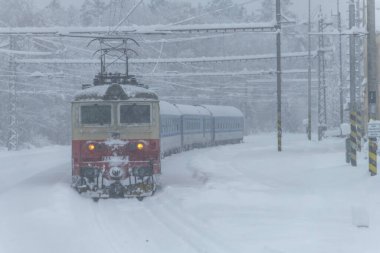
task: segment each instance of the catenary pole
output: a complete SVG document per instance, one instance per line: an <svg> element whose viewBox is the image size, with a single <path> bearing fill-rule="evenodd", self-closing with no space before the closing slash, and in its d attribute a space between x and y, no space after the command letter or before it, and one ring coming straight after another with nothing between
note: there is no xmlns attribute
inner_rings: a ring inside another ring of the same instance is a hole
<svg viewBox="0 0 380 253"><path fill-rule="evenodd" d="M276 36L277 58L277 131L278 147L278 151L281 152L282 150L282 132L281 111L281 5L280 0L276 0Z"/></svg>
<svg viewBox="0 0 380 253"><path fill-rule="evenodd" d="M320 10L318 16L318 34L319 32L318 39L318 140L321 141L323 137L324 131L325 122L324 121L324 96L323 98L324 92L324 83L325 85L323 70L324 72L324 38L323 34L324 30L324 22L322 13L320 5Z"/></svg>
<svg viewBox="0 0 380 253"><path fill-rule="evenodd" d="M357 140L356 117L356 71L355 67L356 63L355 54L355 35L351 34L349 37L349 46L350 68L350 125L351 127L350 138L351 150L350 148L351 166L357 166L357 151L356 153L357 145ZM353 29L355 25L355 7L354 0L350 0L349 7L349 29Z"/></svg>
<svg viewBox="0 0 380 253"><path fill-rule="evenodd" d="M341 19L340 6L340 2L341 1L337 0L337 19L339 35L339 97L340 105L339 109L340 113L339 112L340 118L340 124L343 124L344 120L343 107L343 69L342 50L342 36L341 31L342 33Z"/></svg>
<svg viewBox="0 0 380 253"><path fill-rule="evenodd" d="M375 0L367 0L367 30L368 34L367 39L367 72L368 80L367 84L368 96L368 120L374 120L378 119L377 94L378 85L377 80L377 63L376 54L377 50L376 41L375 15ZM372 176L377 175L377 149L376 145L377 139L375 138L369 138L369 170Z"/></svg>
<svg viewBox="0 0 380 253"><path fill-rule="evenodd" d="M311 0L309 0L308 3L308 115L307 130L308 140L311 140L311 134L312 130L311 125L311 33Z"/></svg>
<svg viewBox="0 0 380 253"><path fill-rule="evenodd" d="M362 120L363 112L362 114L363 106L363 67L362 69L363 63L362 51L363 45L363 37L359 36L355 36L355 56L356 62L355 66L356 78L356 117L357 139L357 151L361 152L362 146L361 144L363 135L363 118ZM363 23L361 14L360 9L360 0L355 0L355 27L361 27Z"/></svg>
<svg viewBox="0 0 380 253"><path fill-rule="evenodd" d="M18 137L17 114L17 98L16 75L16 68L15 55L10 53L9 60L9 70L11 74L8 85L9 91L9 131L7 143L8 149L13 151L18 149ZM9 36L9 44L10 50L15 50L16 39L15 36Z"/></svg>

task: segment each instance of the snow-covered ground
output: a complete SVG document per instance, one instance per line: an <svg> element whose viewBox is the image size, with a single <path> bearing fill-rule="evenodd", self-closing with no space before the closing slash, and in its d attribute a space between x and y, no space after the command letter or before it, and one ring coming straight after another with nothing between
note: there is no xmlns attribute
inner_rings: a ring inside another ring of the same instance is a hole
<svg viewBox="0 0 380 253"><path fill-rule="evenodd" d="M256 135L246 138L243 144L195 150L169 157L163 161L162 189L156 195L141 202L134 199L101 200L97 203L82 197L70 188L70 147L55 147L15 152L0 152L0 253L103 252L111 253L126 252L142 253L149 252L207 252L211 253L226 252L293 253L380 252L380 176L370 177L367 171L368 161L361 157L357 169L345 164L344 139L328 139L320 143L307 141L306 136L285 134L284 139L284 153L276 152L276 140L274 135Z"/></svg>

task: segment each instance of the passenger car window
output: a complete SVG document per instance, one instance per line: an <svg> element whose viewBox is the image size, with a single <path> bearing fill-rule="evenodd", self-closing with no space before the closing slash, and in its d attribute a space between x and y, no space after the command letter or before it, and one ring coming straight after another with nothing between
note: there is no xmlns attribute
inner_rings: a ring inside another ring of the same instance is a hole
<svg viewBox="0 0 380 253"><path fill-rule="evenodd" d="M102 125L107 124L111 124L111 105L100 105L94 104L96 105L82 105L81 108L81 124Z"/></svg>
<svg viewBox="0 0 380 253"><path fill-rule="evenodd" d="M121 105L120 108L120 123L123 124L146 124L151 122L150 111L150 105L141 105L134 104L130 105Z"/></svg>

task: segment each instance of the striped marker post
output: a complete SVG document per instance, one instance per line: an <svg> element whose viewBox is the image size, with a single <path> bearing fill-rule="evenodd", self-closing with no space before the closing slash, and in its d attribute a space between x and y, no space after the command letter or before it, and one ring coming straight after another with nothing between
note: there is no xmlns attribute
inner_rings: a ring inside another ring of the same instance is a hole
<svg viewBox="0 0 380 253"><path fill-rule="evenodd" d="M357 156L356 152L357 146L357 139L356 120L356 114L353 110L350 115L351 127L351 133L350 137L351 147L351 154L350 152L351 164L353 166L357 166Z"/></svg>
<svg viewBox="0 0 380 253"><path fill-rule="evenodd" d="M362 148L362 144L361 143L363 135L363 122L362 115L360 111L358 111L356 115L357 131L357 151L359 151L360 152Z"/></svg>
<svg viewBox="0 0 380 253"><path fill-rule="evenodd" d="M371 176L377 175L377 143L376 138L370 138L369 145L369 170L371 174Z"/></svg>
<svg viewBox="0 0 380 253"><path fill-rule="evenodd" d="M377 175L377 138L380 138L380 121L372 120L370 120L368 124L368 129L369 147L368 145L369 153L369 171L372 177L373 176Z"/></svg>
<svg viewBox="0 0 380 253"><path fill-rule="evenodd" d="M371 174L371 176L373 176L377 175L377 139L375 138L369 138L369 170Z"/></svg>

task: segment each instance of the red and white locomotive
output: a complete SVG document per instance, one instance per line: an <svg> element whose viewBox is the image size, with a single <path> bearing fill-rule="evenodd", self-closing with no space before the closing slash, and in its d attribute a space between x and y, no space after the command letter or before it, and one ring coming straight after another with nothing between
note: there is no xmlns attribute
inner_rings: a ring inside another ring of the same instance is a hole
<svg viewBox="0 0 380 253"><path fill-rule="evenodd" d="M105 74L97 76L93 85L84 86L83 90L76 95L72 104L72 186L80 192L85 193L95 199L101 198L136 197L141 199L154 193L157 186L158 176L161 172L160 159L160 133L159 100L155 93L138 84L134 78L118 74Z"/></svg>
<svg viewBox="0 0 380 253"><path fill-rule="evenodd" d="M222 144L237 143L242 142L244 129L244 117L239 109L229 106L195 105L182 105L159 101L155 93L138 84L134 78L130 78L126 75L104 74L96 77L93 85L88 85L76 95L72 105L72 185L78 192L87 194L94 199L107 198L136 197L140 200L146 196L154 194L159 182L158 178L161 173L161 157L190 149Z"/></svg>
<svg viewBox="0 0 380 253"><path fill-rule="evenodd" d="M133 76L128 75L128 52L133 50L127 47L127 40L139 45L133 38L122 38L122 43L114 45L115 41L121 38L96 37L93 41L99 40L101 47L100 51L101 69L100 74L96 76L92 85L83 85L83 90L76 95L72 103L72 185L77 191L88 195L96 200L100 198L110 198L135 197L140 200L155 193L161 172L161 157L193 148L222 144L242 142L244 127L244 117L240 110L231 106L189 105L178 105L160 101L156 94L137 82ZM120 54L126 58L126 74L106 73L106 56L111 52Z"/></svg>

